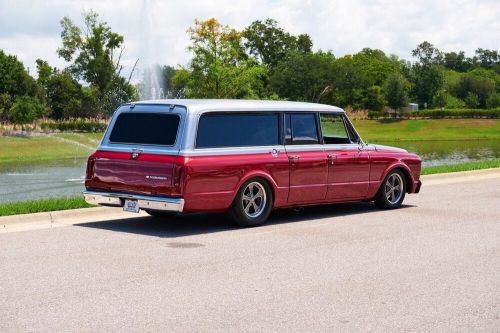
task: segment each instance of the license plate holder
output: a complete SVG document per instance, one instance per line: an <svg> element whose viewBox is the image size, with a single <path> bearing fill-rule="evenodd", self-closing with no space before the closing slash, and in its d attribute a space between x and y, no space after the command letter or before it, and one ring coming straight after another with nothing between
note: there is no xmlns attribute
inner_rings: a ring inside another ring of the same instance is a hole
<svg viewBox="0 0 500 333"><path fill-rule="evenodd" d="M123 207L123 211L130 212L139 213L140 209L138 205L138 201L136 200L125 199Z"/></svg>

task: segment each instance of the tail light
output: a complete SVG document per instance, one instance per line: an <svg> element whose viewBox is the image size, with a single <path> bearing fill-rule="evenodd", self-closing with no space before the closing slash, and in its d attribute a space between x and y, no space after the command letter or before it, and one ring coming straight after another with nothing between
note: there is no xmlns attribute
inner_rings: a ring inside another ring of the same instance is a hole
<svg viewBox="0 0 500 333"><path fill-rule="evenodd" d="M91 155L88 159L87 163L86 172L86 179L91 179L93 175L94 171L95 158L92 156Z"/></svg>
<svg viewBox="0 0 500 333"><path fill-rule="evenodd" d="M174 187L179 188L180 188L181 183L182 179L183 166L181 165L176 164L174 167L173 181Z"/></svg>

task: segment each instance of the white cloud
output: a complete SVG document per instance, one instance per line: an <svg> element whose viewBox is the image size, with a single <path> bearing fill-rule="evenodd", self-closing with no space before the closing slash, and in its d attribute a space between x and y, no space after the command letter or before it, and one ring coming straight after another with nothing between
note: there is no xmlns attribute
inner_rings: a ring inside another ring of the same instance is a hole
<svg viewBox="0 0 500 333"><path fill-rule="evenodd" d="M193 24L194 19L206 19L214 16L221 22L240 29L257 19L274 18L287 30L295 34L308 33L314 41L315 49L332 50L336 56L357 52L364 47L378 48L410 60L410 51L421 41L428 40L444 51L462 50L471 56L478 47L500 49L500 2L496 0L478 0L474 1L446 0L391 1L387 0L342 0L227 0L207 1L201 0L183 1L125 0L120 1L104 0L75 0L71 1L53 0L38 1L28 0L0 0L0 47L9 53L17 54L26 66L33 67L35 58L42 58L59 67L65 63L57 57L56 50L60 45L60 31L59 20L65 15L80 23L82 10L94 9L111 25L112 29L124 35L127 52L123 61L129 71L137 58L146 59L163 64L186 64L190 57L186 49L189 43L186 29ZM150 51L145 50L148 40L151 45ZM151 29L147 29L147 22L151 22Z"/></svg>

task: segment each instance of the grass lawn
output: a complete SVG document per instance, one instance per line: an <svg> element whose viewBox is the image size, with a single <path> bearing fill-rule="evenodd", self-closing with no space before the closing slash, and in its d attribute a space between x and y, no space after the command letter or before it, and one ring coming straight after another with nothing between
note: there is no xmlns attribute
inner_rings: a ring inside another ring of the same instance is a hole
<svg viewBox="0 0 500 333"><path fill-rule="evenodd" d="M6 216L13 215L34 213L41 212L46 212L60 210L67 210L72 209L94 207L94 206L87 204L81 196L76 197L62 198L54 198L28 201L16 202L12 203L0 204L0 216Z"/></svg>
<svg viewBox="0 0 500 333"><path fill-rule="evenodd" d="M22 163L28 163L45 162L55 160L74 158L85 158L98 146L102 133L57 133L59 134L25 137L12 137L0 136L0 165Z"/></svg>
<svg viewBox="0 0 500 333"><path fill-rule="evenodd" d="M500 119L432 119L427 120L359 120L354 122L356 129L365 142L410 141L441 140L465 140L500 139Z"/></svg>
<svg viewBox="0 0 500 333"><path fill-rule="evenodd" d="M490 160L476 161L464 163L456 164L435 166L425 167L422 170L422 175L436 174L441 173L447 173L465 171L485 169L494 168L500 168L500 159L496 159L494 160Z"/></svg>

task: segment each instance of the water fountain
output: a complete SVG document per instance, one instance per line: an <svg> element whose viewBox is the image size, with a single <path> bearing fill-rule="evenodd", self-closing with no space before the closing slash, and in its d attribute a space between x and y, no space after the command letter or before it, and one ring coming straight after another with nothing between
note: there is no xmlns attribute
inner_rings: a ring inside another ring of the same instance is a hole
<svg viewBox="0 0 500 333"><path fill-rule="evenodd" d="M141 51L141 55L139 59L138 68L142 76L140 86L140 100L155 99L161 99L165 98L164 88L164 84L162 76L162 71L155 58L155 52L156 50L154 40L154 19L153 15L155 11L152 7L152 0L143 0L141 14L140 31L141 43L140 47Z"/></svg>

